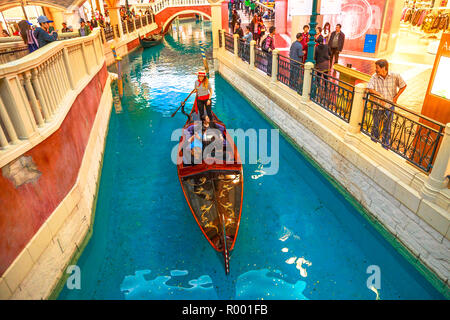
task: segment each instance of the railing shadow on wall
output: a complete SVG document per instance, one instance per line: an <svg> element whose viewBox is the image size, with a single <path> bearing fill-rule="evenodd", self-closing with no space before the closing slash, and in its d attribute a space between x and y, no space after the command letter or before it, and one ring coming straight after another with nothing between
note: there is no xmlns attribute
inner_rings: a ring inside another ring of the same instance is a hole
<svg viewBox="0 0 450 320"><path fill-rule="evenodd" d="M75 38L63 41L55 41L26 56L15 61L0 65L0 168L4 165L43 140L57 129L68 112L75 97L88 83L93 76L104 64L104 55L100 29L96 28L89 36Z"/></svg>
<svg viewBox="0 0 450 320"><path fill-rule="evenodd" d="M255 41L251 41L247 51L242 40L220 29L219 48L234 55L271 78L285 85L328 111L336 117L338 121L342 120L354 127L358 127L357 131L370 137L374 143L381 143L384 148L393 152L405 159L415 167L428 174L430 173L444 135L445 125L422 115L413 112L404 107L366 93L364 89L359 88L357 93L354 86L315 69L313 65L304 64L279 54L277 49L270 53L265 52L255 46ZM355 105L359 107L354 110ZM237 51L234 46L238 46Z"/></svg>

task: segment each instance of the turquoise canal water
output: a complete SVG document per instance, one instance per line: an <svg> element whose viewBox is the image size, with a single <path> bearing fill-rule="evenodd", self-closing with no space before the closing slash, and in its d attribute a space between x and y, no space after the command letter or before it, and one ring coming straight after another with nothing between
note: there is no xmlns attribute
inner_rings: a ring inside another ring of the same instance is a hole
<svg viewBox="0 0 450 320"><path fill-rule="evenodd" d="M109 126L92 236L77 263L81 271L81 289L69 290L65 285L58 299L376 299L377 293L367 287L367 280L373 272L367 273L367 269L374 265L379 267L381 278L378 294L380 299L443 299L442 295L402 256L398 253L347 199L287 140L280 135L279 148L279 172L275 175L262 175L259 164L244 164L244 197L242 217L238 237L231 259L231 273L226 277L222 257L212 249L201 232L190 212L180 186L175 165L171 162L171 152L176 143L170 140L172 132L184 124L185 118L180 112L172 119L171 114L192 89L196 71L201 67L199 40L210 42L211 32L207 24L191 22L180 25L181 32L166 36L164 44L153 49L137 50L124 59L125 87L121 113L112 112ZM214 90L213 109L229 128L256 129L274 129L272 125L266 120L228 83L216 73L211 79Z"/></svg>

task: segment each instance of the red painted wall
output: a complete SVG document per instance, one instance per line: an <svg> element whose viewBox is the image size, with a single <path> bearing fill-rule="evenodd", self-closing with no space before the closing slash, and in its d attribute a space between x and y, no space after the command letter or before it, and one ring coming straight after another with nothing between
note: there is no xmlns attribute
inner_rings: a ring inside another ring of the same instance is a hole
<svg viewBox="0 0 450 320"><path fill-rule="evenodd" d="M108 76L106 63L100 71L77 97L60 128L44 141L23 155L31 156L38 169L42 174L37 181L24 184L16 188L11 181L3 176L0 170L0 275L2 275L71 189L75 183L100 100Z"/></svg>
<svg viewBox="0 0 450 320"><path fill-rule="evenodd" d="M228 2L230 2L226 0L222 2L221 10L222 20L222 29L229 31L229 15Z"/></svg>

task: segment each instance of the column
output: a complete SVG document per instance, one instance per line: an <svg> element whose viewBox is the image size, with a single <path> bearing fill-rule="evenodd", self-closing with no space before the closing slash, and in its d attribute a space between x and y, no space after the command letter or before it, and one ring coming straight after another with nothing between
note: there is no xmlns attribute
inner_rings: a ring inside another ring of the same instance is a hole
<svg viewBox="0 0 450 320"><path fill-rule="evenodd" d="M238 34L234 34L233 36L234 44L234 59L237 59L238 55L238 51L239 49L238 44L239 46L239 36Z"/></svg>
<svg viewBox="0 0 450 320"><path fill-rule="evenodd" d="M272 52L272 69L271 82L274 83L277 81L278 71L278 57L279 51L278 49L274 49Z"/></svg>
<svg viewBox="0 0 450 320"><path fill-rule="evenodd" d="M120 18L120 15L119 8L115 7L110 7L112 8L108 8L109 15L111 24L112 27L116 25L118 26L118 28L119 34L116 36L120 38L123 37L123 31L122 22Z"/></svg>
<svg viewBox="0 0 450 320"><path fill-rule="evenodd" d="M447 123L444 132L443 138L441 144L434 162L432 170L428 178L425 182L421 192L424 198L428 200L433 201L434 199L441 190L446 188L447 182L446 174L448 174L447 170L450 166L450 123Z"/></svg>
<svg viewBox="0 0 450 320"><path fill-rule="evenodd" d="M309 101L310 99L310 95L312 79L312 74L311 72L314 67L314 64L310 62L306 62L304 66L305 69L304 72L303 92L302 97L303 101Z"/></svg>
<svg viewBox="0 0 450 320"><path fill-rule="evenodd" d="M222 28L222 5L219 1L218 3L212 3L210 4L211 8L211 16L212 28L213 50L213 57L217 57L217 51L219 48L219 40L218 33Z"/></svg>

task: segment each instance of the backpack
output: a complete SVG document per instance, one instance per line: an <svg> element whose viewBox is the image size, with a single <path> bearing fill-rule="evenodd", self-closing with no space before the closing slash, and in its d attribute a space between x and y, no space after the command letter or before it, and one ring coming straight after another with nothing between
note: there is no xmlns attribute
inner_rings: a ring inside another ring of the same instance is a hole
<svg viewBox="0 0 450 320"><path fill-rule="evenodd" d="M261 44L261 49L266 52L270 51L267 49L269 49L267 45L267 40L269 36L266 36L263 40Z"/></svg>

